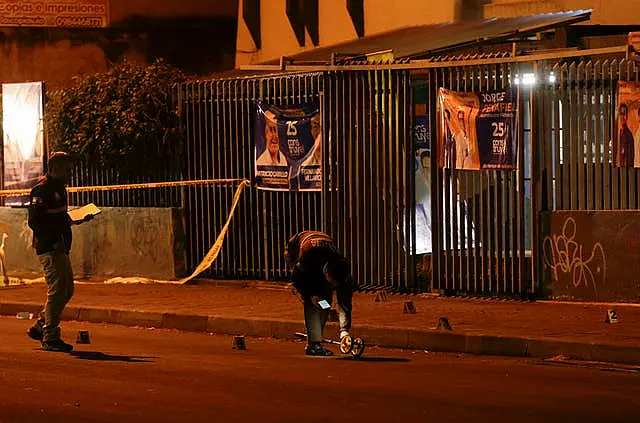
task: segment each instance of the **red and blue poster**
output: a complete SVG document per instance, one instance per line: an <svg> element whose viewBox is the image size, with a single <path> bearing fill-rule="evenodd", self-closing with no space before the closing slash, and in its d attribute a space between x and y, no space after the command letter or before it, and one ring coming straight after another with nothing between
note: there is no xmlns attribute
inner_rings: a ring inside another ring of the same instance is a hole
<svg viewBox="0 0 640 423"><path fill-rule="evenodd" d="M517 92L512 90L503 90L474 93L457 92L440 88L438 95L438 107L439 123L438 127L439 167L463 170L498 169L515 169L517 165L518 123L518 101Z"/></svg>
<svg viewBox="0 0 640 423"><path fill-rule="evenodd" d="M617 167L622 167L635 168L640 167L640 83L636 82L632 82L618 81L617 125L617 132L613 146L613 164Z"/></svg>
<svg viewBox="0 0 640 423"><path fill-rule="evenodd" d="M320 191L322 180L322 138L319 106L317 102L298 105L287 105L283 106L269 105L263 102L256 102L255 127L255 175L257 187L262 189L284 191Z"/></svg>

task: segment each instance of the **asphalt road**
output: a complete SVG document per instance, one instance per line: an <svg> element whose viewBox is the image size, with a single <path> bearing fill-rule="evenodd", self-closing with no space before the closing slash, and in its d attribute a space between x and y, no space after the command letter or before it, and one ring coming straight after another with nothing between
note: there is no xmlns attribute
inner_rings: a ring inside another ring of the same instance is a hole
<svg viewBox="0 0 640 423"><path fill-rule="evenodd" d="M0 318L0 423L57 422L331 422L349 423L354 422L630 422L640 421L640 372L627 369L609 369L543 364L538 360L460 355L370 348L361 361L304 357L302 343L265 339L247 339L247 352L231 351L232 337L70 322L63 323L63 335L74 342L78 329L89 330L92 344L78 346L72 355L39 351L39 345L23 334L31 322L10 318Z"/></svg>

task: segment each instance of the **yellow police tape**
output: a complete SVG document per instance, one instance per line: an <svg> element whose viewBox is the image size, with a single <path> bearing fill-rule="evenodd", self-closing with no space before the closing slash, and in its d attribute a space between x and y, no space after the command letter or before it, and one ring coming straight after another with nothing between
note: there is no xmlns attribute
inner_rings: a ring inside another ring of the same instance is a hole
<svg viewBox="0 0 640 423"><path fill-rule="evenodd" d="M185 181L165 182L129 184L111 185L105 185L82 187L68 187L66 191L70 193L93 192L119 190L141 189L158 188L165 188L189 186L194 186L220 184L231 184L237 182L249 182L245 179L240 179L219 179L197 180ZM0 197L29 195L32 189L16 189L14 190L0 190Z"/></svg>
<svg viewBox="0 0 640 423"><path fill-rule="evenodd" d="M246 179L214 179L212 180L200 180L173 182L143 183L137 184L95 186L83 187L70 187L66 190L71 193L78 192L90 192L116 190L159 188L223 184L240 183L234 195L232 205L226 222L209 251L190 276L184 278L176 281L157 280L141 277L117 277L104 281L104 283L154 283L177 284L185 284L209 268L218 256L235 211L235 209L245 188L250 186L250 181ZM30 189L22 189L18 190L0 190L0 197L5 196L9 196L26 195L30 194Z"/></svg>
<svg viewBox="0 0 640 423"><path fill-rule="evenodd" d="M243 179L237 189L234 195L233 200L227 221L218 235L214 243L199 265L195 269L190 276L184 278L177 281L155 280L146 278L134 277L122 278L124 277L112 278L103 283L149 283L172 284L185 284L209 268L218 256L236 208L244 188L250 186L250 181ZM229 180L232 182L238 181L236 180Z"/></svg>
<svg viewBox="0 0 640 423"><path fill-rule="evenodd" d="M177 283L184 284L209 268L218 255L221 248L236 207L243 191L245 187L250 186L250 182L247 180L243 180L238 187L234 196L231 208L226 222L213 245L209 251L191 275L178 281Z"/></svg>

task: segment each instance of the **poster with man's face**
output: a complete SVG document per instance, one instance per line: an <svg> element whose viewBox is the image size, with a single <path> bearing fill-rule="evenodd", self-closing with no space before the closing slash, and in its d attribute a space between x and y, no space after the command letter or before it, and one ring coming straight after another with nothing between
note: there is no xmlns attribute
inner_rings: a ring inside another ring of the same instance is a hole
<svg viewBox="0 0 640 423"><path fill-rule="evenodd" d="M438 166L444 168L464 170L497 169L516 169L518 123L518 105L517 94L510 90L505 90L465 93L440 88L438 95Z"/></svg>
<svg viewBox="0 0 640 423"><path fill-rule="evenodd" d="M613 162L616 167L640 167L640 83L619 81L618 86L617 121L617 131L614 144L613 153Z"/></svg>
<svg viewBox="0 0 640 423"><path fill-rule="evenodd" d="M321 123L318 102L298 105L276 106L257 101L255 120L255 167L256 183L259 188L270 190L295 191L321 191L322 171L322 140Z"/></svg>

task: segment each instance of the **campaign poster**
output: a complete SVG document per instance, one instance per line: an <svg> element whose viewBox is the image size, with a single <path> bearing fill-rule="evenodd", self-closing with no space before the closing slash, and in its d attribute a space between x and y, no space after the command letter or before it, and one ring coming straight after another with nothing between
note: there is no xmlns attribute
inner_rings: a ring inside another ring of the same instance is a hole
<svg viewBox="0 0 640 423"><path fill-rule="evenodd" d="M497 169L515 169L517 164L518 126L518 105L517 92L510 90L502 90L470 93L458 92L440 88L438 95L438 144L439 148L438 165L443 168L466 170Z"/></svg>
<svg viewBox="0 0 640 423"><path fill-rule="evenodd" d="M4 178L4 189L29 189L35 186L44 173L43 134L43 103L44 87L42 82L22 83L2 84L3 144ZM7 197L4 205L17 206L23 206L28 204L29 199L28 195L23 197Z"/></svg>
<svg viewBox="0 0 640 423"><path fill-rule="evenodd" d="M613 154L613 161L615 166L631 168L636 167L640 167L640 83L619 81L618 86L617 121L617 134L614 145Z"/></svg>
<svg viewBox="0 0 640 423"><path fill-rule="evenodd" d="M428 92L429 86L428 81L417 80L412 82L413 100L413 137L415 149L420 152L427 151L429 152L431 148L430 118L428 110Z"/></svg>
<svg viewBox="0 0 640 423"><path fill-rule="evenodd" d="M255 120L255 174L257 187L266 190L293 191L320 191L322 180L322 138L319 106L318 102L296 105L287 105L283 106L269 105L263 102L257 102Z"/></svg>

